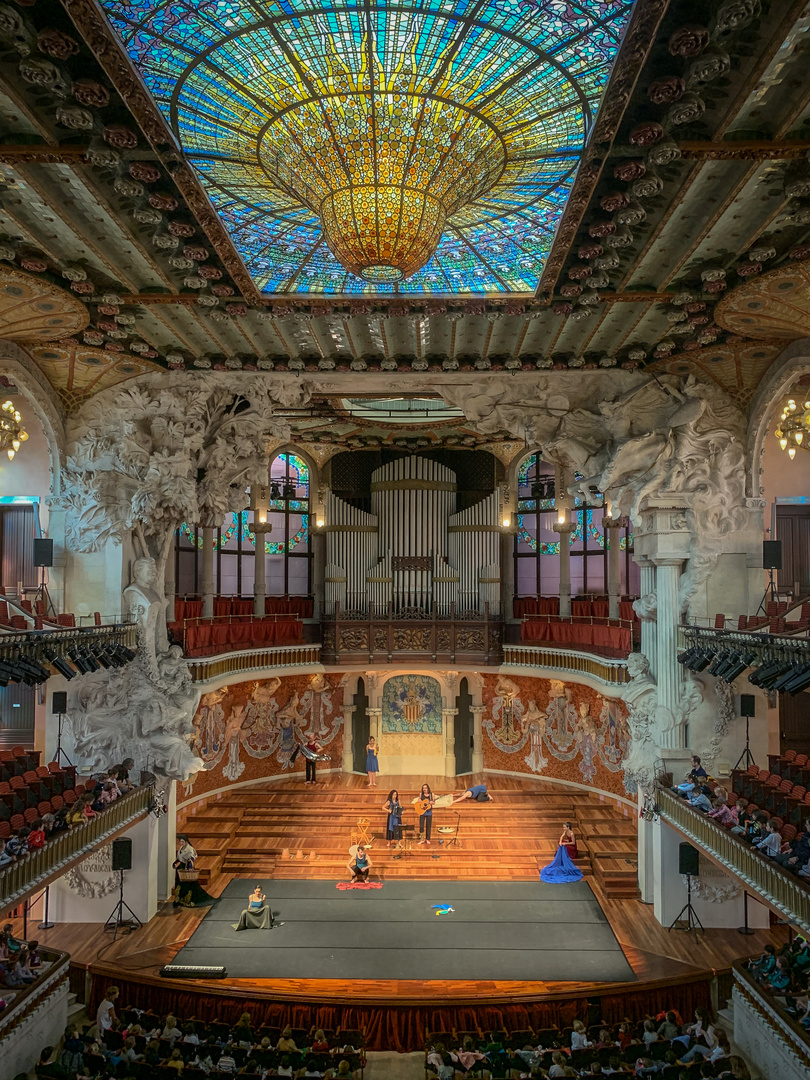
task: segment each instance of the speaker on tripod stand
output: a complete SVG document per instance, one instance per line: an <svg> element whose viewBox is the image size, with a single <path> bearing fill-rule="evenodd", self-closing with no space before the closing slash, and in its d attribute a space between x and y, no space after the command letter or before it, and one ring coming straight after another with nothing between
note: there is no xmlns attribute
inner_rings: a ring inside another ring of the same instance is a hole
<svg viewBox="0 0 810 1080"><path fill-rule="evenodd" d="M782 571L782 540L767 540L762 543L763 563L763 568L769 572L769 581L761 602L757 610L758 615L760 611L767 615L767 603L777 601L777 591L774 576L774 570Z"/></svg>
<svg viewBox="0 0 810 1080"><path fill-rule="evenodd" d="M132 840L128 838L121 838L112 841L112 870L119 873L119 899L113 911L104 924L104 931L114 930L113 940L116 940L120 927L125 926L131 931L142 927L141 921L124 900L124 872L132 869Z"/></svg>
<svg viewBox="0 0 810 1080"><path fill-rule="evenodd" d="M699 877L699 851L686 841L679 844L679 862L678 873L687 878L687 902L667 929L671 931L677 923L682 922L686 924L681 927L687 933L694 931L697 940L698 930L703 931L703 926L693 907L691 899L692 887L692 877Z"/></svg>
<svg viewBox="0 0 810 1080"><path fill-rule="evenodd" d="M745 747L734 767L735 770L744 769L748 769L751 765L755 763L753 756L750 750L749 739L749 722L750 718L755 716L755 696L752 694L740 694L740 715L745 718L746 730Z"/></svg>

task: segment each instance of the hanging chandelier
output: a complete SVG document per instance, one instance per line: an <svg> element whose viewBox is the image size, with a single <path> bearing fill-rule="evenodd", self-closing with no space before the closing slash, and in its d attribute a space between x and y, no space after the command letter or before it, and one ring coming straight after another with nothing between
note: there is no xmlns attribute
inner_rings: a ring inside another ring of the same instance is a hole
<svg viewBox="0 0 810 1080"><path fill-rule="evenodd" d="M8 399L0 408L0 451L6 450L9 460L13 460L22 443L28 439L28 433L21 427L21 415L12 402Z"/></svg>

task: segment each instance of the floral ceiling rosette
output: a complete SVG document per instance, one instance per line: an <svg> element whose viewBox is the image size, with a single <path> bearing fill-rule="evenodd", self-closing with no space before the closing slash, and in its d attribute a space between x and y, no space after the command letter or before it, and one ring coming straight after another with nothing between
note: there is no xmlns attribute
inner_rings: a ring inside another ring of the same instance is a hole
<svg viewBox="0 0 810 1080"><path fill-rule="evenodd" d="M455 294L531 292L535 290L632 7L626 0L401 0L331 3L301 0L102 0L106 13L196 173L258 287L267 294Z"/></svg>

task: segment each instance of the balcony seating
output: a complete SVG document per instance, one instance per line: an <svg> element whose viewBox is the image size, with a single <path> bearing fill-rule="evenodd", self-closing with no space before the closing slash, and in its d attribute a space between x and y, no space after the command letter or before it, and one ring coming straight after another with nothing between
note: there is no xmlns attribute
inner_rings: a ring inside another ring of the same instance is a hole
<svg viewBox="0 0 810 1080"><path fill-rule="evenodd" d="M13 814L22 814L29 808L48 802L57 809L64 804L63 795L76 786L76 766L67 766L63 769L54 761L47 766L39 766L20 775L16 774L9 775L9 779L0 780L0 820L6 820ZM38 760L39 752L24 752L29 760ZM13 753L4 751L0 752L0 756ZM59 800L58 807L54 800ZM73 800L77 797L72 793Z"/></svg>

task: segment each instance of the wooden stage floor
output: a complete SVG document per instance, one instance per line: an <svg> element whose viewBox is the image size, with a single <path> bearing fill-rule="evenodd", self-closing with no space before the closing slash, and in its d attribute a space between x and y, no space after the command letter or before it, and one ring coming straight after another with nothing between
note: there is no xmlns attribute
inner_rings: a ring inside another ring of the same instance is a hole
<svg viewBox="0 0 810 1080"><path fill-rule="evenodd" d="M760 952L767 942L783 943L787 936L784 927L743 937L734 929L708 929L696 944L694 936L677 929L670 932L656 921L651 907L637 900L608 897L595 875L586 877L639 982L603 984L574 982L443 981L230 979L191 982L160 979L161 988L195 989L211 995L257 999L266 995L276 1001L399 1005L443 1002L460 1004L535 1002L541 999L643 990L645 986L667 986L728 972L734 959ZM159 969L177 955L206 913L204 909L189 910L164 904L148 925L130 934L120 934L116 941L97 924L62 924L35 934L42 945L59 948L70 953L74 972L83 969L101 980L128 980L157 985ZM537 795L537 784L488 777L493 792L505 788L512 794L524 791ZM365 787L360 777L329 777L330 795ZM217 897L234 877L249 879L247 874L219 873L205 887ZM545 783L544 792L572 794L572 790ZM387 793L381 788L373 796L380 803ZM273 784L266 789L278 793L280 784ZM393 780L385 778L386 789Z"/></svg>

